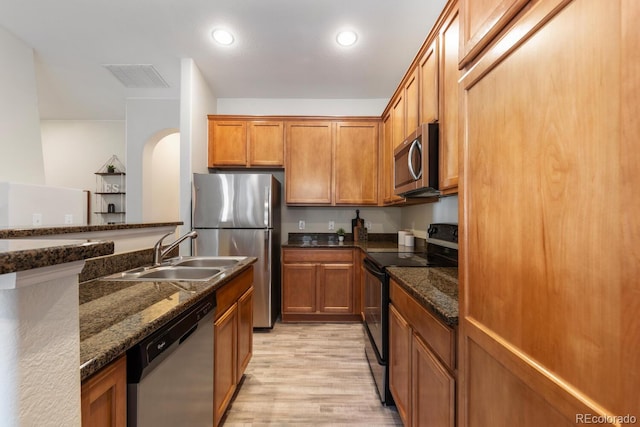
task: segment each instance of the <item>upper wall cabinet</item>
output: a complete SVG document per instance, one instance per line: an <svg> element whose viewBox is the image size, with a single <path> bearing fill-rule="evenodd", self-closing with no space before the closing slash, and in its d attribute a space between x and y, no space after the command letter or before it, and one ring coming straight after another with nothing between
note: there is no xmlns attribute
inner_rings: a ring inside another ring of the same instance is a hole
<svg viewBox="0 0 640 427"><path fill-rule="evenodd" d="M483 0L481 1L463 1L461 7L461 14L463 18L461 32L462 39L460 45L460 59L459 64L461 68L470 63L506 25L530 0Z"/></svg>
<svg viewBox="0 0 640 427"><path fill-rule="evenodd" d="M284 126L282 120L257 120L238 117L218 116L209 116L209 136L208 167L213 168L236 167L279 168L283 167L284 149Z"/></svg>
<svg viewBox="0 0 640 427"><path fill-rule="evenodd" d="M458 68L459 22L458 5L448 11L439 32L440 78L439 84L440 138L440 158L439 167L440 189L443 194L457 193L459 167L458 162L458 130L459 126L458 119L459 99L458 82L461 74Z"/></svg>
<svg viewBox="0 0 640 427"><path fill-rule="evenodd" d="M419 95L420 105L420 123L430 123L439 120L438 103L439 100L438 91L438 41L436 37L426 50L420 59L419 64L420 96Z"/></svg>
<svg viewBox="0 0 640 427"><path fill-rule="evenodd" d="M378 205L379 119L367 120L355 120L331 120L302 120L285 122L286 148L285 168L286 172L285 191L287 204L298 205Z"/></svg>

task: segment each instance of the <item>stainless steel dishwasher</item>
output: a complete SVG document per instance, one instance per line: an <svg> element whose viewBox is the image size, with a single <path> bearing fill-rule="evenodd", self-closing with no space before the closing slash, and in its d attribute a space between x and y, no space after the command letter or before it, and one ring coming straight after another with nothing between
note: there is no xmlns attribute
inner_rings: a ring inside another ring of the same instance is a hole
<svg viewBox="0 0 640 427"><path fill-rule="evenodd" d="M216 302L214 294L185 312L142 341L127 352L127 419L129 427L213 426L213 399L214 317Z"/></svg>

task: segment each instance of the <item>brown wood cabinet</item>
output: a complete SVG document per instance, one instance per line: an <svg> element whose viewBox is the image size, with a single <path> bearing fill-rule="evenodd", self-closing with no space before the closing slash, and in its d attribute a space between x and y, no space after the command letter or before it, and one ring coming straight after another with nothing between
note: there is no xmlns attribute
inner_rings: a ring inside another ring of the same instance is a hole
<svg viewBox="0 0 640 427"><path fill-rule="evenodd" d="M285 125L286 150L285 163L286 176L285 191L287 204L298 205L378 205L379 131L379 119L367 120L325 120L321 121L309 120L287 121Z"/></svg>
<svg viewBox="0 0 640 427"><path fill-rule="evenodd" d="M627 425L620 417L628 415L640 418L640 376L638 346L640 341L639 292L640 263L639 228L640 149L640 84L640 32L636 30L640 12L640 1L576 1L542 0L529 4L488 46L461 80L463 136L462 144L461 229L460 333L460 426L571 426L585 422L586 417L609 417L613 424ZM474 12L475 1L465 0L463 22L485 22L487 18Z"/></svg>
<svg viewBox="0 0 640 427"><path fill-rule="evenodd" d="M443 24L439 31L439 50L440 78L439 82L440 124L439 131L440 142L439 185L443 194L450 194L457 193L459 169L458 160L459 107L458 82L461 74L458 68L459 34L459 17L457 4L447 11Z"/></svg>
<svg viewBox="0 0 640 427"><path fill-rule="evenodd" d="M215 426L219 425L252 356L253 328L252 314L253 308L253 267L216 291L217 306L214 327L214 396L213 409Z"/></svg>
<svg viewBox="0 0 640 427"><path fill-rule="evenodd" d="M382 177L380 181L383 190L381 196L383 205L393 205L403 203L406 199L396 195L394 189L394 151L393 126L393 117L391 112L383 116L382 127L382 139L381 150L382 164L380 168Z"/></svg>
<svg viewBox="0 0 640 427"><path fill-rule="evenodd" d="M419 69L420 91L419 95L420 105L420 123L430 123L439 120L439 97L438 67L439 63L438 58L438 38L434 38L432 43L428 47L420 59L419 64Z"/></svg>
<svg viewBox="0 0 640 427"><path fill-rule="evenodd" d="M83 382L81 386L81 408L82 426L89 427L126 427L127 409L126 388L127 384L126 371L126 356L122 356Z"/></svg>
<svg viewBox="0 0 640 427"><path fill-rule="evenodd" d="M378 201L378 175L379 153L379 122L340 121L335 123L336 128L334 168L335 184L335 205L376 205Z"/></svg>
<svg viewBox="0 0 640 427"><path fill-rule="evenodd" d="M292 321L313 320L327 321L332 320L356 321L361 319L359 309L355 303L359 300L360 286L355 280L355 260L356 255L354 249L310 249L284 248L282 252L282 322Z"/></svg>
<svg viewBox="0 0 640 427"><path fill-rule="evenodd" d="M390 286L389 342L390 354L389 359L390 387L396 406L405 426L443 427L455 425L455 330L444 324L425 309L392 279Z"/></svg>
<svg viewBox="0 0 640 427"><path fill-rule="evenodd" d="M279 168L283 167L284 149L284 126L282 120L272 119L249 119L242 116L209 116L208 120L209 130L208 165L211 168L238 167L270 167Z"/></svg>
<svg viewBox="0 0 640 427"><path fill-rule="evenodd" d="M415 67L409 74L404 86L405 110L405 136L403 140L405 139L418 128L420 116L419 113L420 106L419 77L419 72L418 67Z"/></svg>
<svg viewBox="0 0 640 427"><path fill-rule="evenodd" d="M462 21L461 31L462 41L460 45L460 68L470 63L482 50L507 24L530 0L483 0L481 1L465 1L461 2L461 11Z"/></svg>

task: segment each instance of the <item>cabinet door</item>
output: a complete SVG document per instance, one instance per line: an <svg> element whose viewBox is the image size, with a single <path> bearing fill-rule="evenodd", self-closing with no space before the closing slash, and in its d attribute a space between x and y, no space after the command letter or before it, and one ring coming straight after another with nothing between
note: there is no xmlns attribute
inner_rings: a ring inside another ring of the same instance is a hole
<svg viewBox="0 0 640 427"><path fill-rule="evenodd" d="M331 204L333 200L332 170L333 146L332 123L327 121L321 122L287 122L285 128L285 137L287 146L285 167L287 179L285 183L286 199L287 204Z"/></svg>
<svg viewBox="0 0 640 427"><path fill-rule="evenodd" d="M251 121L249 125L248 133L249 137L249 166L279 167L283 166L284 148L284 126L282 121Z"/></svg>
<svg viewBox="0 0 640 427"><path fill-rule="evenodd" d="M406 136L405 107L405 100L402 90L393 102L393 106L391 111L392 117L392 152L393 154L393 149L403 142Z"/></svg>
<svg viewBox="0 0 640 427"><path fill-rule="evenodd" d="M414 334L412 344L412 397L411 409L412 411L411 426L440 427L453 427L455 420L455 380L437 359L418 335Z"/></svg>
<svg viewBox="0 0 640 427"><path fill-rule="evenodd" d="M392 113L389 113L383 120L383 133L382 154L383 156L381 172L384 176L383 181L383 204L393 204L404 201L404 198L396 195L394 189L394 165L393 120Z"/></svg>
<svg viewBox="0 0 640 427"><path fill-rule="evenodd" d="M474 59L493 37L497 35L507 24L530 0L485 0L479 1L461 1L462 31L462 37L460 66L464 66Z"/></svg>
<svg viewBox="0 0 640 427"><path fill-rule="evenodd" d="M378 154L379 150L378 129L378 123L364 122L337 122L336 127L335 164L335 204L375 205L378 201Z"/></svg>
<svg viewBox="0 0 640 427"><path fill-rule="evenodd" d="M331 313L350 314L354 313L354 295L353 277L354 275L353 264L322 264L318 266L318 277L317 286L319 306L319 311L325 313Z"/></svg>
<svg viewBox="0 0 640 427"><path fill-rule="evenodd" d="M282 309L283 313L314 313L316 310L316 268L315 264L304 264L283 264L282 277Z"/></svg>
<svg viewBox="0 0 640 427"><path fill-rule="evenodd" d="M247 125L245 121L229 121L209 120L209 167L226 166L247 166Z"/></svg>
<svg viewBox="0 0 640 427"><path fill-rule="evenodd" d="M399 414L405 426L411 425L410 421L411 411L411 389L412 385L411 376L411 356L412 332L408 323L396 309L393 305L390 305L389 316L389 372L390 378L389 383L389 387L395 402Z"/></svg>
<svg viewBox="0 0 640 427"><path fill-rule="evenodd" d="M214 326L214 425L218 425L234 393L237 382L237 328L238 306L235 302L224 314L215 321Z"/></svg>
<svg viewBox="0 0 640 427"><path fill-rule="evenodd" d="M404 87L405 105L405 137L416 130L419 124L419 110L420 106L419 95L419 76L417 67L411 73Z"/></svg>
<svg viewBox="0 0 640 427"><path fill-rule="evenodd" d="M460 75L458 68L458 49L459 33L458 10L454 8L445 21L440 33L440 63L441 67L440 96L440 188L446 194L456 193L458 182L458 101L458 82Z"/></svg>
<svg viewBox="0 0 640 427"><path fill-rule="evenodd" d="M122 427L126 426L127 409L126 404L126 358L124 356L117 360L101 370L82 384L81 389L81 410L82 426L89 427Z"/></svg>
<svg viewBox="0 0 640 427"><path fill-rule="evenodd" d="M438 120L439 116L438 111L438 52L437 47L438 39L436 38L431 44L420 60L419 64L420 80L420 99L421 103L420 114L421 119L419 123L430 123Z"/></svg>
<svg viewBox="0 0 640 427"><path fill-rule="evenodd" d="M254 287L252 286L238 301L238 339L237 382L239 383L252 357L253 333L253 301Z"/></svg>

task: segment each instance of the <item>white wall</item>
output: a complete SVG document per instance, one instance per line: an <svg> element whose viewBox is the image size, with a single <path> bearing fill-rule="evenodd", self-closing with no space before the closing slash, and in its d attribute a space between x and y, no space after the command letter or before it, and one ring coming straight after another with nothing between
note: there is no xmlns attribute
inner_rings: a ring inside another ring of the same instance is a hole
<svg viewBox="0 0 640 427"><path fill-rule="evenodd" d="M127 167L126 222L131 223L142 222L144 217L143 210L143 171L145 148L149 142L153 145L166 136L178 131L180 118L180 101L176 99L127 99L126 104L126 163Z"/></svg>
<svg viewBox="0 0 640 427"><path fill-rule="evenodd" d="M207 114L216 114L216 99L197 66L191 58L184 58L181 63L181 91L180 114L181 150L180 196L180 219L184 224L179 232L183 233L191 229L192 173L207 173L208 131ZM190 242L184 242L180 248L181 253L186 254L190 253L191 247Z"/></svg>
<svg viewBox="0 0 640 427"><path fill-rule="evenodd" d="M177 221L180 217L179 201L180 183L180 136L177 132L165 137L156 144L151 157L151 182L149 187L145 186L144 203L144 222L170 222Z"/></svg>
<svg viewBox="0 0 640 427"><path fill-rule="evenodd" d="M411 230L416 237L426 238L426 231L430 223L458 223L458 196L457 196L444 197L435 203L416 205L401 208L402 212L401 229Z"/></svg>
<svg viewBox="0 0 640 427"><path fill-rule="evenodd" d="M344 116L380 116L390 99L248 99L240 99L220 98L217 103L217 114L260 115L310 115L331 116L335 115Z"/></svg>
<svg viewBox="0 0 640 427"><path fill-rule="evenodd" d="M30 47L0 26L0 181L9 181L39 184L45 184L43 159L40 130L33 51Z"/></svg>

